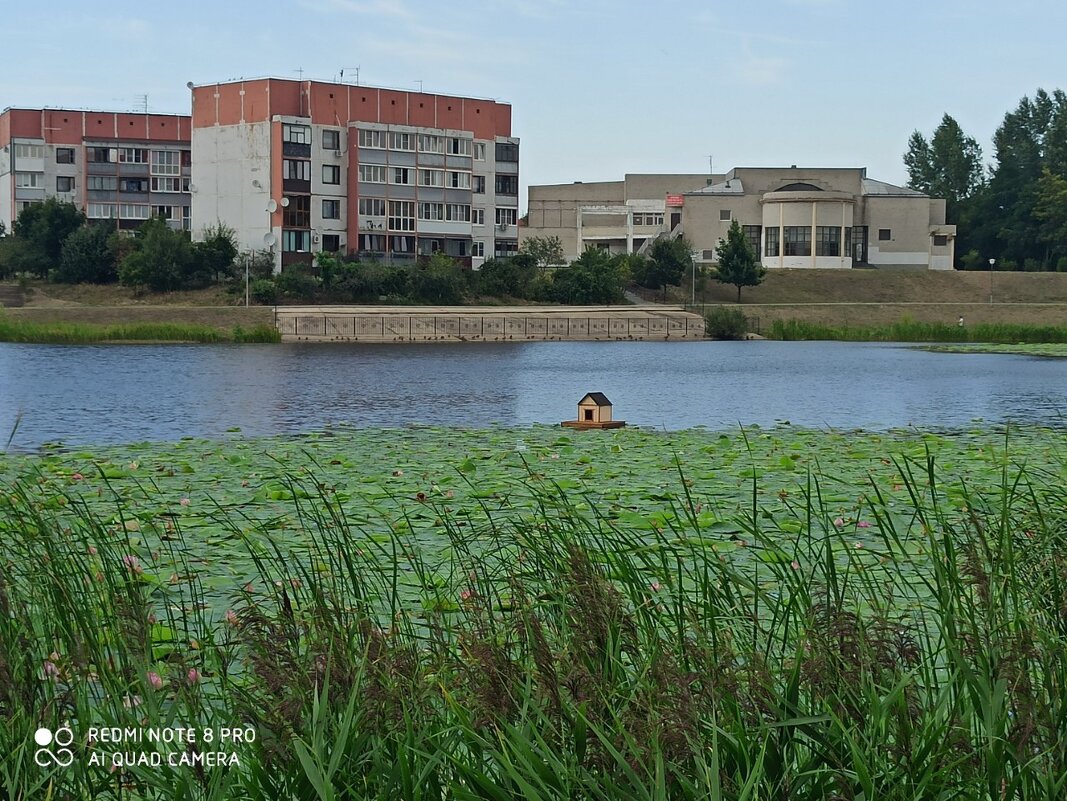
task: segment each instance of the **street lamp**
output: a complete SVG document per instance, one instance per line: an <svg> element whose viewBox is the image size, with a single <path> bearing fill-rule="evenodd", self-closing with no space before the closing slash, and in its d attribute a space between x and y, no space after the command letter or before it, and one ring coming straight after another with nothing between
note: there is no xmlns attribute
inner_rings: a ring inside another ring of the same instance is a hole
<svg viewBox="0 0 1067 801"><path fill-rule="evenodd" d="M990 270L989 271L989 302L991 306L993 303L993 273L996 261L996 258L990 258L989 261Z"/></svg>

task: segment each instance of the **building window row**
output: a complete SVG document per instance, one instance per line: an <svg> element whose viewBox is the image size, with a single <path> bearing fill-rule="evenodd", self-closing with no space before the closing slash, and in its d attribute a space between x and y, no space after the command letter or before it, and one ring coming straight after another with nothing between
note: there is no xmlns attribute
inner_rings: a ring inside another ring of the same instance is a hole
<svg viewBox="0 0 1067 801"><path fill-rule="evenodd" d="M389 230L400 231L415 231L415 205L414 201L389 201L389 207L388 226Z"/></svg>
<svg viewBox="0 0 1067 801"><path fill-rule="evenodd" d="M633 226L649 225L654 226L662 226L664 222L664 215L661 213L643 214L645 213L635 213L633 216Z"/></svg>
<svg viewBox="0 0 1067 801"><path fill-rule="evenodd" d="M471 222L471 206L463 204L451 204L432 202L423 202L418 204L419 219L430 221Z"/></svg>
<svg viewBox="0 0 1067 801"><path fill-rule="evenodd" d="M56 191L61 193L66 192L73 192L75 189L75 178L72 176L57 176L56 181Z"/></svg>
<svg viewBox="0 0 1067 801"><path fill-rule="evenodd" d="M311 232L308 230L289 230L283 229L282 234L282 252L309 252L311 248Z"/></svg>
<svg viewBox="0 0 1067 801"><path fill-rule="evenodd" d="M34 189L43 187L43 173L33 172L15 172L15 184L16 188L32 188Z"/></svg>
<svg viewBox="0 0 1067 801"><path fill-rule="evenodd" d="M386 217L386 201L378 198L359 198L358 205L359 214L364 216L379 217Z"/></svg>
<svg viewBox="0 0 1067 801"><path fill-rule="evenodd" d="M39 159L43 158L44 152L44 146L40 144L16 143L14 146L14 153L16 160L21 159Z"/></svg>
<svg viewBox="0 0 1067 801"><path fill-rule="evenodd" d="M284 180L290 180L311 181L311 162L305 160L287 159L283 159L282 166L282 176Z"/></svg>
<svg viewBox="0 0 1067 801"><path fill-rule="evenodd" d="M515 143L496 143L496 161L501 162L519 162L519 146Z"/></svg>
<svg viewBox="0 0 1067 801"><path fill-rule="evenodd" d="M335 199L324 199L322 202L322 219L340 219L340 201Z"/></svg>
<svg viewBox="0 0 1067 801"><path fill-rule="evenodd" d="M74 148L59 148L57 147L55 152L56 158L56 163L61 164L75 164L75 152Z"/></svg>
<svg viewBox="0 0 1067 801"><path fill-rule="evenodd" d="M497 194L506 195L518 195L519 189L518 175L497 175L495 181L495 190Z"/></svg>
<svg viewBox="0 0 1067 801"><path fill-rule="evenodd" d="M309 228L311 224L311 195L294 195L289 197L289 205L283 208L283 226L294 228Z"/></svg>
<svg viewBox="0 0 1067 801"><path fill-rule="evenodd" d="M496 224L499 226L513 226L517 224L517 209L511 208L496 208Z"/></svg>
<svg viewBox="0 0 1067 801"><path fill-rule="evenodd" d="M309 125L295 124L283 124L282 129L282 137L284 142L310 145L312 141L311 129Z"/></svg>

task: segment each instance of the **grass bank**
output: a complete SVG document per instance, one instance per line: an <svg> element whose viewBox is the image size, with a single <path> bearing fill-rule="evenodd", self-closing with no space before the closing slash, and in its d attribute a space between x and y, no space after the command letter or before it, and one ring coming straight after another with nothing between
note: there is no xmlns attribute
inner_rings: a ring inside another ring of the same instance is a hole
<svg viewBox="0 0 1067 801"><path fill-rule="evenodd" d="M237 342L280 342L280 336L273 326L258 325L248 329L236 326L228 331L211 326L188 323L153 323L105 324L50 322L33 322L0 314L0 342L55 344L76 344L138 342L184 342L204 343Z"/></svg>
<svg viewBox="0 0 1067 801"><path fill-rule="evenodd" d="M874 326L832 326L795 320L774 320L769 328L760 332L767 338L783 340L831 340L854 341L917 342L1032 343L1067 343L1067 326L1014 324L1010 323L984 323L972 325L921 322L905 319L888 325Z"/></svg>
<svg viewBox="0 0 1067 801"><path fill-rule="evenodd" d="M0 456L0 612L1 782L7 797L119 798L694 799L1055 799L1067 791L1067 497L1061 433L1042 430L948 436L753 430L742 435L624 431L591 438L545 429L468 432L430 429L329 434L258 442L205 442ZM89 727L180 726L212 731L211 745L112 744L88 738ZM74 761L69 769L36 766L33 731L65 724L72 730ZM224 768L138 764L135 752L191 754L217 749L240 760ZM220 741L222 726L253 731L252 742Z"/></svg>
<svg viewBox="0 0 1067 801"><path fill-rule="evenodd" d="M1024 343L1004 344L976 343L978 344L933 345L924 349L937 352L1010 354L1057 358L1067 358L1067 344L1060 343L1038 344L1028 344Z"/></svg>

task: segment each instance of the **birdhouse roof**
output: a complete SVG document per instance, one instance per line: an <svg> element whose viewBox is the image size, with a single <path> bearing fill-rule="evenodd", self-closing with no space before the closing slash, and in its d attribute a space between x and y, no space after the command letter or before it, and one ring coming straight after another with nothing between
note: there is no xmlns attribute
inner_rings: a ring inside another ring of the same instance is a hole
<svg viewBox="0 0 1067 801"><path fill-rule="evenodd" d="M589 392L579 402L580 406L588 401L592 401L596 405L600 407L608 406L612 406L611 402L603 393L597 392Z"/></svg>

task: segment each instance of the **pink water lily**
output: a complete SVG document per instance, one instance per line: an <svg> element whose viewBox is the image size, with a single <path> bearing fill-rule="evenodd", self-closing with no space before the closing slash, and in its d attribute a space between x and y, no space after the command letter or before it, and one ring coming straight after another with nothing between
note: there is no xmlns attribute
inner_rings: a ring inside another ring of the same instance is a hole
<svg viewBox="0 0 1067 801"><path fill-rule="evenodd" d="M657 581L653 581L650 586L653 592L657 592L661 589L662 585Z"/></svg>
<svg viewBox="0 0 1067 801"><path fill-rule="evenodd" d="M181 506L186 507L190 506L190 499L187 497L182 497L179 502Z"/></svg>
<svg viewBox="0 0 1067 801"><path fill-rule="evenodd" d="M791 568L794 570L799 570L801 566L799 562L795 560L794 559L791 563Z"/></svg>
<svg viewBox="0 0 1067 801"><path fill-rule="evenodd" d="M161 677L157 672L149 671L146 676L148 684L155 690L160 690L163 686L163 681Z"/></svg>
<svg viewBox="0 0 1067 801"><path fill-rule="evenodd" d="M187 679L190 684L194 685L198 683L202 680L202 674L195 668L190 668L187 674Z"/></svg>
<svg viewBox="0 0 1067 801"><path fill-rule="evenodd" d="M862 520L857 523L857 527L860 528L868 528L870 527L870 523L868 521Z"/></svg>
<svg viewBox="0 0 1067 801"><path fill-rule="evenodd" d="M239 621L237 614L231 609L227 609L224 616L226 623L232 626L237 626Z"/></svg>
<svg viewBox="0 0 1067 801"><path fill-rule="evenodd" d="M130 570L134 575L139 575L143 573L143 569L137 556L130 554L122 556L122 561L125 567Z"/></svg>
<svg viewBox="0 0 1067 801"><path fill-rule="evenodd" d="M844 520L842 517L838 517L833 521L833 525L838 528L844 527Z"/></svg>
<svg viewBox="0 0 1067 801"><path fill-rule="evenodd" d="M80 481L84 479L84 476L80 472L76 472L71 475L71 480L76 481Z"/></svg>

